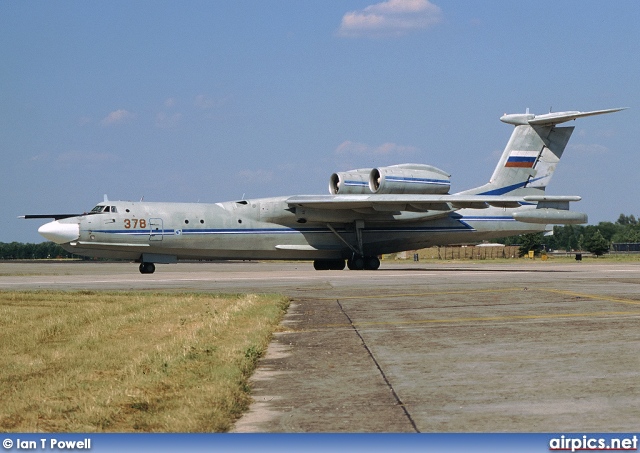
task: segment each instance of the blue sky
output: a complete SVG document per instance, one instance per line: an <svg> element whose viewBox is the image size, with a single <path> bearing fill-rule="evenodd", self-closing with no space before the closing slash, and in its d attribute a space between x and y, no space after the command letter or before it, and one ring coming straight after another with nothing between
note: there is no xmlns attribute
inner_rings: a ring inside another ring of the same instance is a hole
<svg viewBox="0 0 640 453"><path fill-rule="evenodd" d="M590 222L615 221L620 213L638 215L638 125L640 118L640 1L451 1L447 0L331 1L85 1L14 1L0 1L0 241L42 242L36 231L41 222L16 219L22 214L88 211L107 194L110 199L159 201L210 202L283 195L326 193L330 173L355 168L413 162L431 164L452 173L452 192L486 183L513 128L498 119L504 113L588 110L630 106L627 111L575 121L576 129L547 193L583 196L572 208L589 213Z"/></svg>

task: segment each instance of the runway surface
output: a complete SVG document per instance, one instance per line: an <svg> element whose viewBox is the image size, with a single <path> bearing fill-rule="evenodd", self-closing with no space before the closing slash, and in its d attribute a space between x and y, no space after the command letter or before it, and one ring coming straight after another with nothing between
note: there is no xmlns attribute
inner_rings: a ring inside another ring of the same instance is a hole
<svg viewBox="0 0 640 453"><path fill-rule="evenodd" d="M464 262L456 263L384 263L379 271L314 271L310 263L190 263L158 266L155 275L140 275L134 263L0 263L0 290L61 289L206 291L211 292L278 292L292 297L291 307L252 380L255 403L234 429L240 432L541 432L636 431L640 421L640 263L601 264L596 261L564 264L524 260L506 264Z"/></svg>

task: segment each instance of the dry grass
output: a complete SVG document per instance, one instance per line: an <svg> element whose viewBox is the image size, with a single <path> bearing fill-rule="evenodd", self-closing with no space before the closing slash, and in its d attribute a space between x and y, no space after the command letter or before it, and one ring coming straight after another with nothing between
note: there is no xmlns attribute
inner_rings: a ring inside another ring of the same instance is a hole
<svg viewBox="0 0 640 453"><path fill-rule="evenodd" d="M129 292L65 292L39 291L35 292L0 292L0 339L2 364L0 371L0 431L37 432L217 432L228 430L250 401L247 379L264 351L288 304L282 296L185 294Z"/></svg>

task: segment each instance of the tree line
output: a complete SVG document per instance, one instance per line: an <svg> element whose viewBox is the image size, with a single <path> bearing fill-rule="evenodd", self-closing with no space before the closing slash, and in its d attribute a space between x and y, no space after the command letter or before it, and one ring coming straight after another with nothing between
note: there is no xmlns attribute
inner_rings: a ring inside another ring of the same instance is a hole
<svg viewBox="0 0 640 453"><path fill-rule="evenodd" d="M554 226L552 235L545 236L544 233L534 233L504 238L497 241L506 245L519 245L521 257L527 254L530 249L538 253L544 250L581 251L586 251L599 256L609 251L612 243L640 243L640 220L633 215L620 214L616 222L601 222L596 225L576 225Z"/></svg>
<svg viewBox="0 0 640 453"><path fill-rule="evenodd" d="M74 257L74 255L66 251L59 245L52 242L45 242L37 244L31 243L21 243L17 242L5 243L0 242L0 259L5 260L38 259L69 258Z"/></svg>

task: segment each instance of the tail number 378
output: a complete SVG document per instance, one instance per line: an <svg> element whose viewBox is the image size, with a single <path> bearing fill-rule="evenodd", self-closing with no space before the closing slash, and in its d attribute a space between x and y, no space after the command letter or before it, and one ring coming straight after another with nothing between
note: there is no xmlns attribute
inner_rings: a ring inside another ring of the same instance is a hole
<svg viewBox="0 0 640 453"><path fill-rule="evenodd" d="M147 226L147 221L144 219L124 219L124 228L129 229L134 228L132 229L140 228L145 229Z"/></svg>

